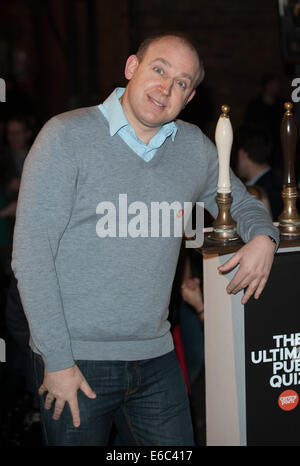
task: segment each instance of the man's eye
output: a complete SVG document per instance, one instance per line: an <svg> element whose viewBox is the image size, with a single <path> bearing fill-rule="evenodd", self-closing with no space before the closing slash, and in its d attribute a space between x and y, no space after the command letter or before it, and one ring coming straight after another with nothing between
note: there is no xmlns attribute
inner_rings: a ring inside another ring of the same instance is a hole
<svg viewBox="0 0 300 466"><path fill-rule="evenodd" d="M155 67L154 70L156 72L159 74L163 74L163 70L161 68L157 67Z"/></svg>
<svg viewBox="0 0 300 466"><path fill-rule="evenodd" d="M186 83L182 81L178 81L178 85L184 89L186 88Z"/></svg>

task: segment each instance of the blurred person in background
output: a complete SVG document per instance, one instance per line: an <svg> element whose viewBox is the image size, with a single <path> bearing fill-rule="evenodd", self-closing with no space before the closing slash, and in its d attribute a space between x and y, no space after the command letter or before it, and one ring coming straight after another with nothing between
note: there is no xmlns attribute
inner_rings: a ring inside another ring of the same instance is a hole
<svg viewBox="0 0 300 466"><path fill-rule="evenodd" d="M6 201L4 207L3 205L0 211L0 219L6 218L9 223L11 240L13 231L15 215L21 176L25 159L29 151L31 142L32 132L29 121L25 116L21 115L9 117L6 123L5 130L5 137L6 143L0 153L0 173L1 185L3 189L3 193Z"/></svg>
<svg viewBox="0 0 300 466"><path fill-rule="evenodd" d="M244 125L237 131L235 144L237 149L237 163L236 170L238 175L245 183L248 188L258 188L257 192L260 193L260 200L269 204L273 221L277 220L283 209L283 202L281 197L282 185L281 178L275 173L270 164L272 149L271 139L266 131L258 127ZM247 189L254 194L256 190Z"/></svg>
<svg viewBox="0 0 300 466"><path fill-rule="evenodd" d="M27 116L18 114L10 117L3 124L4 132L3 143L0 147L0 273L1 287L0 291L1 307L0 315L1 323L1 337L6 341L6 363L3 373L3 380L1 384L1 413L3 436L2 440L7 446L20 444L21 438L34 422L39 421L36 405L36 398L33 393L33 375L29 350L29 333L28 324L23 309L17 288L15 278L10 267L13 232L19 188L24 162L30 148L32 130Z"/></svg>
<svg viewBox="0 0 300 466"><path fill-rule="evenodd" d="M247 126L248 124L257 126L269 133L272 145L269 162L271 167L278 172L281 172L283 164L282 159L280 136L280 127L284 111L284 102L281 96L281 84L279 76L273 73L266 73L261 80L261 90L257 96L249 102L246 111L244 121Z"/></svg>

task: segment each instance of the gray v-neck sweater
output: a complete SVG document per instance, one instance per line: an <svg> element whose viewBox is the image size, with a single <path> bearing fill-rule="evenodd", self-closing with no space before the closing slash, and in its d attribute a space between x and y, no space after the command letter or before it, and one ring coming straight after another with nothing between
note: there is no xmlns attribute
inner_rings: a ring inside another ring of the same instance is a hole
<svg viewBox="0 0 300 466"><path fill-rule="evenodd" d="M126 195L128 205L137 201L148 206L155 202L203 202L206 209L215 217L218 209L215 200L218 172L218 160L215 146L196 126L177 120L178 131L174 142L168 137L151 162L146 162L133 152L118 135L110 136L107 122L96 106L64 113L49 120L39 133L25 161L19 196L14 236L12 267L18 282L18 288L31 333L30 345L34 351L42 355L48 372L69 367L77 360L139 360L160 356L174 349L168 318L169 300L181 242L181 237L145 236L123 235L126 225L119 226L119 195ZM273 227L268 213L264 206L247 193L241 182L231 173L233 203L232 214L238 224L238 232L246 242L258 234L269 234L278 241L278 230ZM115 207L117 226L115 235L105 236L103 222L105 211L103 202ZM128 212L128 222L133 216Z"/></svg>

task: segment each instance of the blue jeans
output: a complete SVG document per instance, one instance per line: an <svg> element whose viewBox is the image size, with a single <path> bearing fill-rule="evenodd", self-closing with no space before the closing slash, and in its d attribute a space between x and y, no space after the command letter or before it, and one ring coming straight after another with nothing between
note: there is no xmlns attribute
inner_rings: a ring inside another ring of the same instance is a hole
<svg viewBox="0 0 300 466"><path fill-rule="evenodd" d="M107 445L112 424L115 424L119 437L123 445L174 446L180 445L193 446L194 442L190 408L185 381L174 350L162 356L151 359L135 361L99 361L77 360L76 364L97 396L95 399L89 399L81 390L77 391L81 422L78 428L73 427L71 412L67 402L60 419L56 421L52 420L54 401L49 411L44 409L44 403L47 392L40 397L44 444L48 445L83 446ZM42 385L44 373L44 365L41 357L33 352L33 358L37 390Z"/></svg>

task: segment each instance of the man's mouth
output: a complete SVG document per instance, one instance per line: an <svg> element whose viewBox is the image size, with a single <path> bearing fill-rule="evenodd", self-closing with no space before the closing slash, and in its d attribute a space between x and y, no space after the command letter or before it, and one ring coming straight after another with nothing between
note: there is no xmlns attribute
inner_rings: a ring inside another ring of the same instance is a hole
<svg viewBox="0 0 300 466"><path fill-rule="evenodd" d="M165 107L165 105L148 95L148 98L153 105L154 103L154 106L160 109L166 108Z"/></svg>

